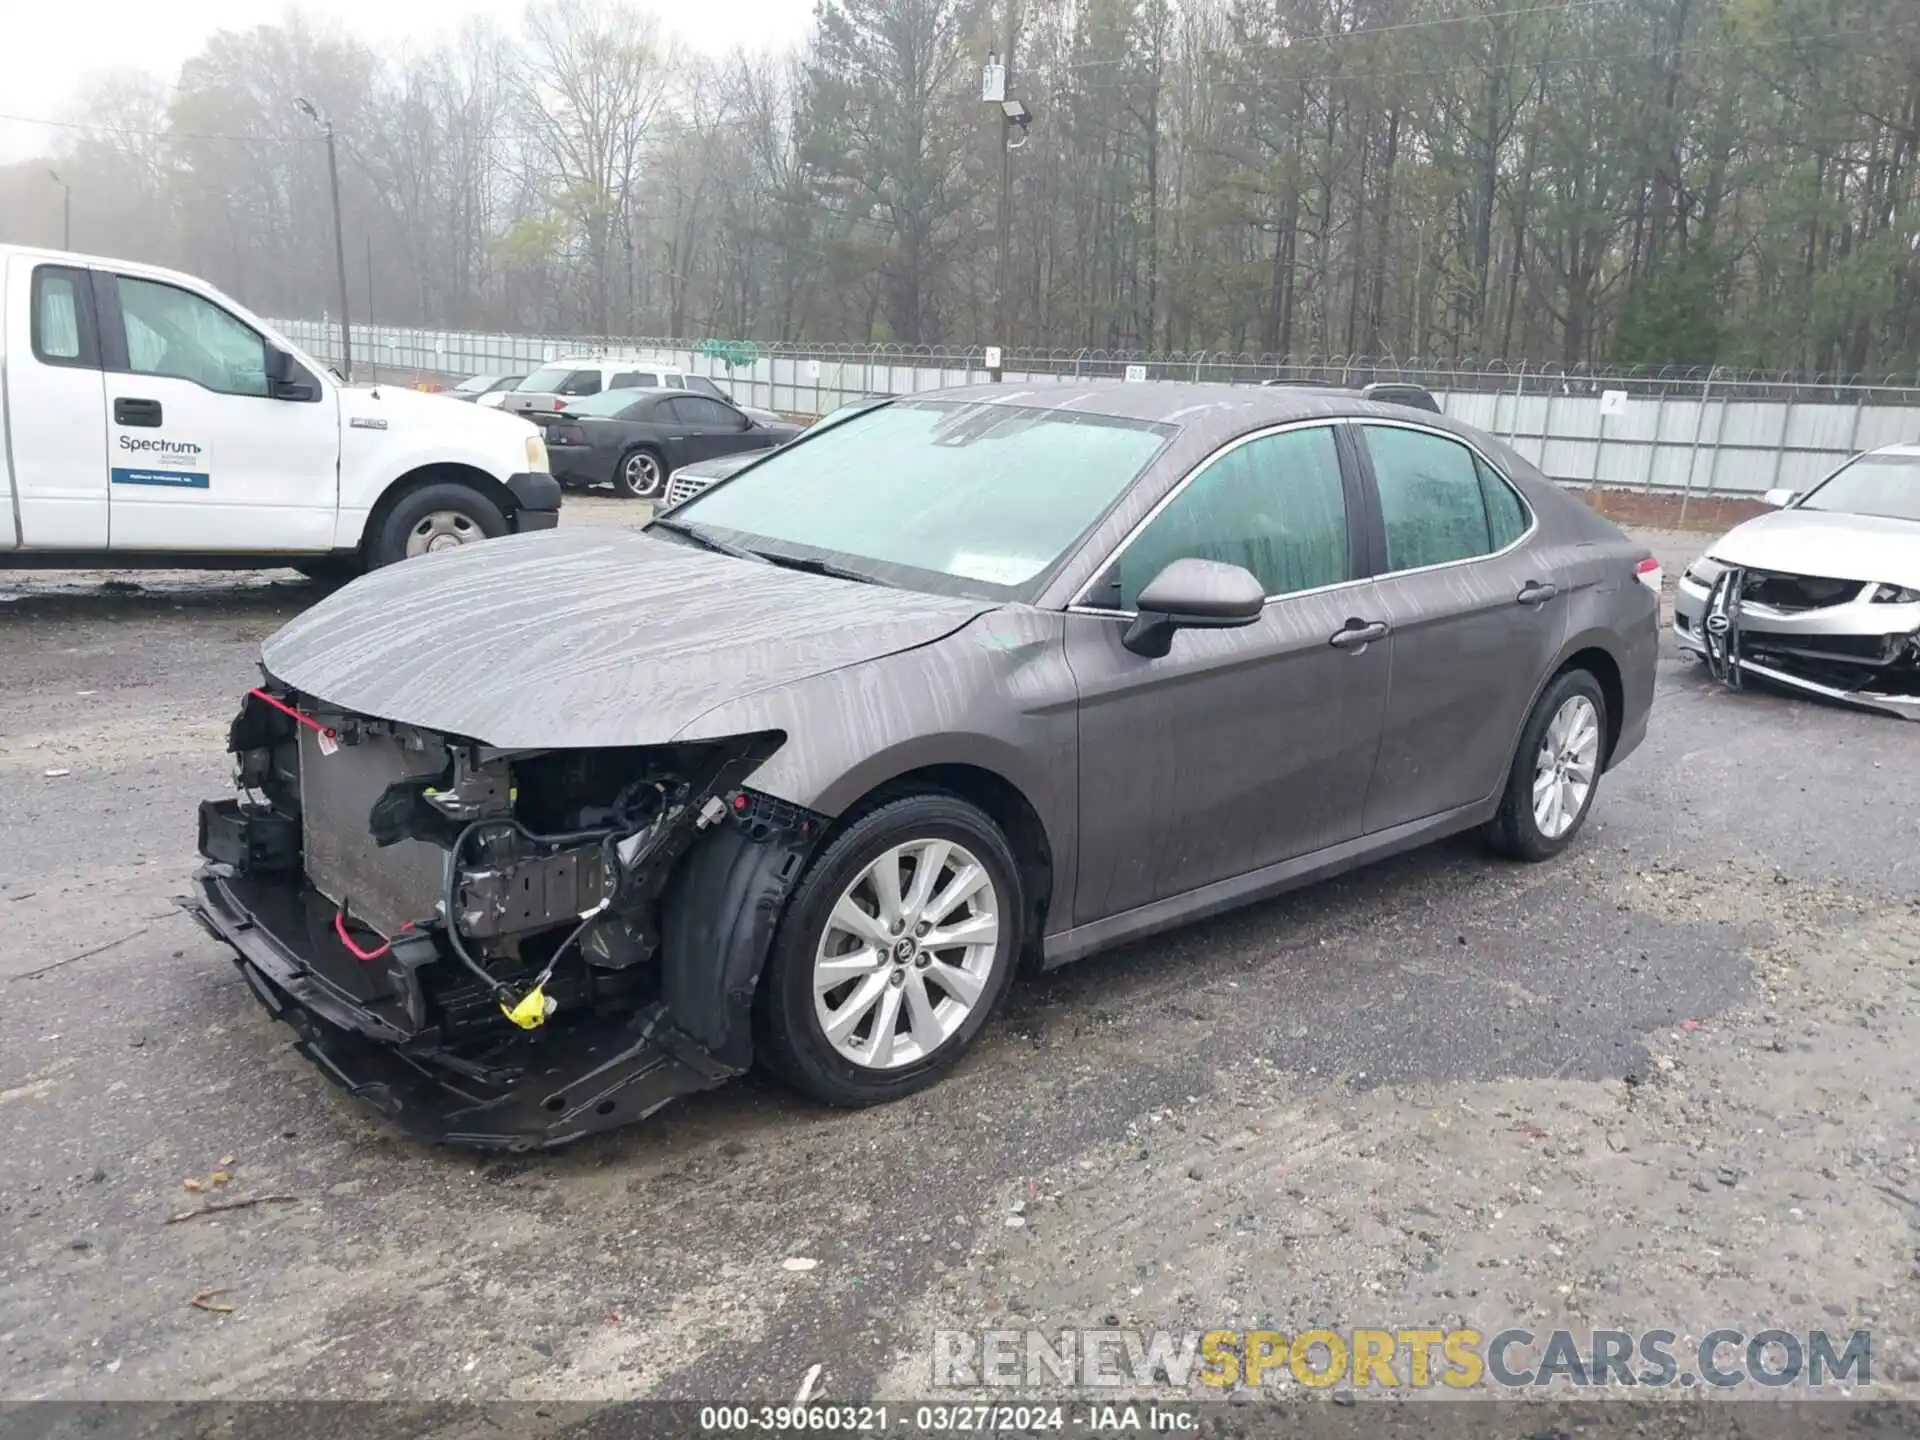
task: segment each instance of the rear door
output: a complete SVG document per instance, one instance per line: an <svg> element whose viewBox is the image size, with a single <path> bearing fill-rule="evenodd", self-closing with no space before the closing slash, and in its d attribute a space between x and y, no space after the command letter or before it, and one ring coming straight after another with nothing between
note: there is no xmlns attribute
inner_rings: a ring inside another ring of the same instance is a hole
<svg viewBox="0 0 1920 1440"><path fill-rule="evenodd" d="M1369 421L1354 426L1367 467L1384 559L1379 586L1392 628L1392 678L1378 760L1366 808L1365 828L1370 834L1486 799L1504 782L1525 713L1563 643L1568 609L1563 580L1533 541L1533 519L1520 496L1476 450L1454 436L1412 423Z"/></svg>
<svg viewBox="0 0 1920 1440"><path fill-rule="evenodd" d="M95 272L100 305L110 463L111 549L125 550L311 553L332 548L338 499L340 446L337 392L316 384L307 400L271 398L266 370L267 341L260 332L208 296L171 283L127 274Z"/></svg>
<svg viewBox="0 0 1920 1440"><path fill-rule="evenodd" d="M80 268L35 262L29 255L10 259L5 279L5 409L13 494L2 535L28 547L105 550L109 542L108 461L105 400L96 305L89 272Z"/></svg>
<svg viewBox="0 0 1920 1440"><path fill-rule="evenodd" d="M1075 923L1089 923L1357 838L1389 692L1387 644L1350 644L1334 636L1380 621L1383 605L1367 574L1363 493L1337 425L1309 424L1245 438L1222 449L1164 502L1066 616L1067 654L1080 694L1080 858ZM1146 659L1121 644L1139 592L1166 565L1187 556L1244 566L1260 578L1269 597L1261 619L1241 629L1179 631L1166 657Z"/></svg>

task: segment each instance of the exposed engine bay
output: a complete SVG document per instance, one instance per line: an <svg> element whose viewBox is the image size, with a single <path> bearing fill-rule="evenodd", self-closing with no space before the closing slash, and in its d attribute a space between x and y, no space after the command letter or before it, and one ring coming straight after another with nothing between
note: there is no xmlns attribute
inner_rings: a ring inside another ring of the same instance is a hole
<svg viewBox="0 0 1920 1440"><path fill-rule="evenodd" d="M553 1144L639 1118L679 1093L717 1083L748 1066L750 997L783 900L820 818L740 786L783 741L778 733L647 748L510 752L342 711L269 686L250 692L230 732L238 797L201 804L199 845L206 860L189 907L211 932L232 944L257 995L301 1034L301 1049L338 1080L425 1138L508 1148Z"/></svg>

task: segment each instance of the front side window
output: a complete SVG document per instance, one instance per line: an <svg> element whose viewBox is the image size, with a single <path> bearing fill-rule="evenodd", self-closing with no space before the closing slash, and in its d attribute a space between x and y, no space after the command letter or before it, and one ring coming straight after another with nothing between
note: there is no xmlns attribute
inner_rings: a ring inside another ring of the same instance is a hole
<svg viewBox="0 0 1920 1440"><path fill-rule="evenodd" d="M217 393L261 397L268 395L265 340L260 334L206 298L171 285L120 275L118 287L130 369L135 373L185 379Z"/></svg>
<svg viewBox="0 0 1920 1440"><path fill-rule="evenodd" d="M817 558L901 586L996 599L1024 597L1132 486L1177 429L1164 425L1017 405L906 400L783 449L675 509L671 521L697 532L712 531L735 544L798 558Z"/></svg>
<svg viewBox="0 0 1920 1440"><path fill-rule="evenodd" d="M1199 472L1125 549L1104 596L1089 596L1116 609L1135 610L1140 591L1174 560L1197 557L1251 570L1270 597L1335 584L1350 578L1347 513L1334 431L1326 425L1271 434L1233 447Z"/></svg>
<svg viewBox="0 0 1920 1440"><path fill-rule="evenodd" d="M1385 529L1388 571L1403 571L1485 555L1495 549L1476 456L1466 445L1427 431L1365 424L1363 430L1374 471Z"/></svg>
<svg viewBox="0 0 1920 1440"><path fill-rule="evenodd" d="M744 417L730 407L699 395L687 394L677 397L669 402L677 419L685 423L709 429L742 429Z"/></svg>

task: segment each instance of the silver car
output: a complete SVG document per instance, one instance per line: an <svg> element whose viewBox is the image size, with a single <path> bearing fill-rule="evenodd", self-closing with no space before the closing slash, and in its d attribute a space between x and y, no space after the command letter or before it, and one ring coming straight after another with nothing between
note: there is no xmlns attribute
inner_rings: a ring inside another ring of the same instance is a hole
<svg viewBox="0 0 1920 1440"><path fill-rule="evenodd" d="M1736 688L1745 676L1754 676L1798 690L1908 718L1920 720L1920 444L1905 444L1858 455L1803 496L1775 490L1766 499L1779 508L1724 533L1680 578L1674 609L1675 634L1682 649L1704 657L1716 676Z"/></svg>

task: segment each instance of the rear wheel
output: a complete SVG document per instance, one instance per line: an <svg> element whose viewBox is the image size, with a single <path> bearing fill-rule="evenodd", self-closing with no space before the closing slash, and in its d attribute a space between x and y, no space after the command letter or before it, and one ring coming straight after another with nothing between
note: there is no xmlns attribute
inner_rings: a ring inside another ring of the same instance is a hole
<svg viewBox="0 0 1920 1440"><path fill-rule="evenodd" d="M657 498L663 490L666 477L664 462L656 452L642 448L630 452L623 457L615 474L615 488L622 494L632 498L651 500Z"/></svg>
<svg viewBox="0 0 1920 1440"><path fill-rule="evenodd" d="M1524 729L1498 813L1486 832L1490 843L1500 852L1521 860L1538 861L1557 855L1570 844L1586 820L1597 789L1608 728L1607 703L1601 686L1590 672L1578 668L1559 675L1539 698Z"/></svg>
<svg viewBox="0 0 1920 1440"><path fill-rule="evenodd" d="M369 569L507 534L506 516L495 502L472 486L451 481L424 485L402 496L380 521L367 547Z"/></svg>
<svg viewBox="0 0 1920 1440"><path fill-rule="evenodd" d="M831 842L798 885L781 924L758 1002L763 1054L771 1070L798 1090L828 1105L859 1106L901 1098L935 1083L958 1062L1005 996L1021 943L1024 906L1016 860L998 826L975 806L950 795L931 793L903 797L863 815Z"/></svg>

